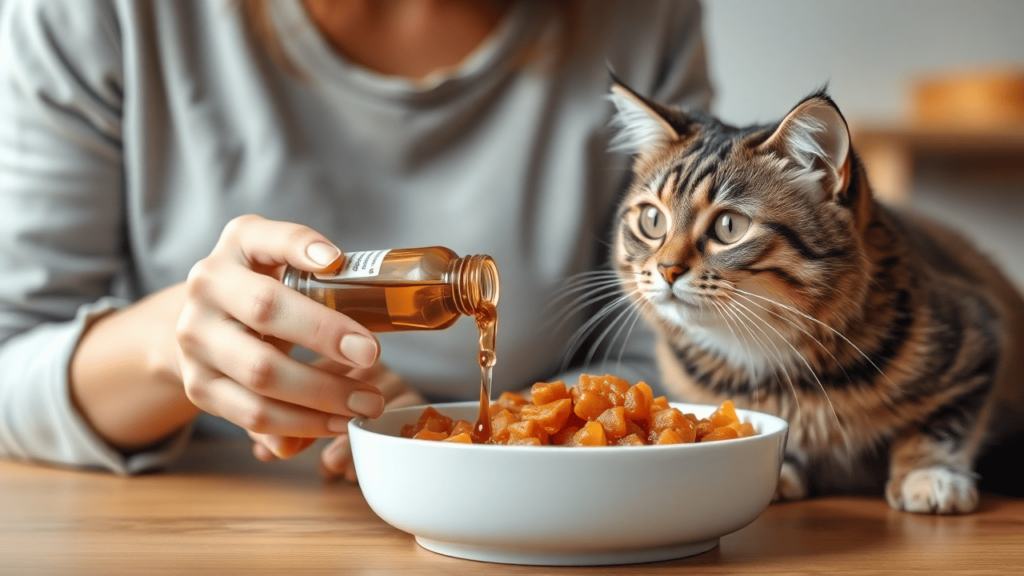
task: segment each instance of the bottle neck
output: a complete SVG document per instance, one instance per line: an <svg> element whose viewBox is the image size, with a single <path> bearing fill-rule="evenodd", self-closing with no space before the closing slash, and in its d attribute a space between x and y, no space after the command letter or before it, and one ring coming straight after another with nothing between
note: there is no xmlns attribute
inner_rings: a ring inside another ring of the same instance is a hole
<svg viewBox="0 0 1024 576"><path fill-rule="evenodd" d="M472 255L457 259L451 262L445 274L446 280L453 286L453 296L457 311L463 315L474 316L486 308L492 309L497 306L499 295L499 278L496 264L490 256L484 255Z"/></svg>

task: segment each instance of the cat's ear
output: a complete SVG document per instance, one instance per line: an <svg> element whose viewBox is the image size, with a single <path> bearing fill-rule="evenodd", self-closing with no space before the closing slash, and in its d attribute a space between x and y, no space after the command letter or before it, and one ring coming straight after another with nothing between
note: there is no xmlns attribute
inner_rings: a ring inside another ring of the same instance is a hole
<svg viewBox="0 0 1024 576"><path fill-rule="evenodd" d="M806 98L786 116L775 131L760 147L772 149L796 163L798 171L797 180L822 190L828 198L835 198L844 192L850 180L850 133L845 119L830 96L823 89Z"/></svg>
<svg viewBox="0 0 1024 576"><path fill-rule="evenodd" d="M610 151L638 154L664 149L673 143L681 141L688 133L687 123L682 113L651 101L641 96L621 82L613 74L609 97L616 109L611 123L617 130L610 143Z"/></svg>

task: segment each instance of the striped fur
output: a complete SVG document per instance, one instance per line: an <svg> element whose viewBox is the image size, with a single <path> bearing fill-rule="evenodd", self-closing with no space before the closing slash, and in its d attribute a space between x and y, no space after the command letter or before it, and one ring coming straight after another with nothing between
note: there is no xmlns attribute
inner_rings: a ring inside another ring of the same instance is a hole
<svg viewBox="0 0 1024 576"><path fill-rule="evenodd" d="M638 122L638 110L658 118L623 134L616 144L636 152L633 183L619 206L612 257L624 288L659 335L657 358L668 388L680 399L714 404L728 397L743 406L780 415L791 423L788 452L778 496L797 499L814 492L883 489L892 507L915 512L969 512L977 505L974 464L983 449L1024 422L1024 388L1021 384L1024 303L1009 281L962 237L936 224L875 203L863 167L851 147L845 120L825 90L807 97L777 125L734 128L702 113L686 113L661 107L615 82L611 96L619 110L629 109L619 123ZM750 227L739 241L728 245L715 238L714 223L726 210L749 217ZM668 218L668 232L662 240L645 237L640 214L654 205ZM676 278L660 272L673 266L686 272Z"/></svg>

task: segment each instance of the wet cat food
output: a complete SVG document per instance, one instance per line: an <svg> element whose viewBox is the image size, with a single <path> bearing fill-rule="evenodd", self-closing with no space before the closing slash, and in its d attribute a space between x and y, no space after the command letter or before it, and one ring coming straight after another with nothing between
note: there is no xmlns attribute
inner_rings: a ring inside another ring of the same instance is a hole
<svg viewBox="0 0 1024 576"><path fill-rule="evenodd" d="M700 418L670 406L664 396L655 398L650 387L644 381L631 386L626 380L610 375L582 375L576 386L567 389L564 382L538 382L531 389L532 402L517 393L505 392L490 405L490 436L485 443L513 445L608 446L631 446L719 441L756 435L756 431L749 422L741 422L731 401L727 400L708 418ZM428 406L416 422L402 427L401 436L415 439L467 443L480 441L472 434L475 425L463 420L455 421Z"/></svg>

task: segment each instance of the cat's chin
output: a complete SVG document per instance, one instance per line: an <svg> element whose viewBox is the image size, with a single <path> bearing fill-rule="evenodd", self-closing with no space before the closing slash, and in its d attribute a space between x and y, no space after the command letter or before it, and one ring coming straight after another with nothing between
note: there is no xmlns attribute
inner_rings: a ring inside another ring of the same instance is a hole
<svg viewBox="0 0 1024 576"><path fill-rule="evenodd" d="M721 322L720 318L713 313L711 305L683 299L673 295L655 297L650 300L662 321L671 327L686 331L696 328L711 329L718 327Z"/></svg>
<svg viewBox="0 0 1024 576"><path fill-rule="evenodd" d="M749 368L756 372L769 369L772 359L764 355L766 349L758 347L745 340L740 340L736 331L741 329L738 318L728 322L721 314L715 312L715 306L710 303L704 304L691 304L673 296L650 299L654 310L662 324L671 332L676 332L688 343L715 355L726 358L729 363L738 368ZM772 340L767 334L751 332L752 337L756 334L760 343Z"/></svg>

